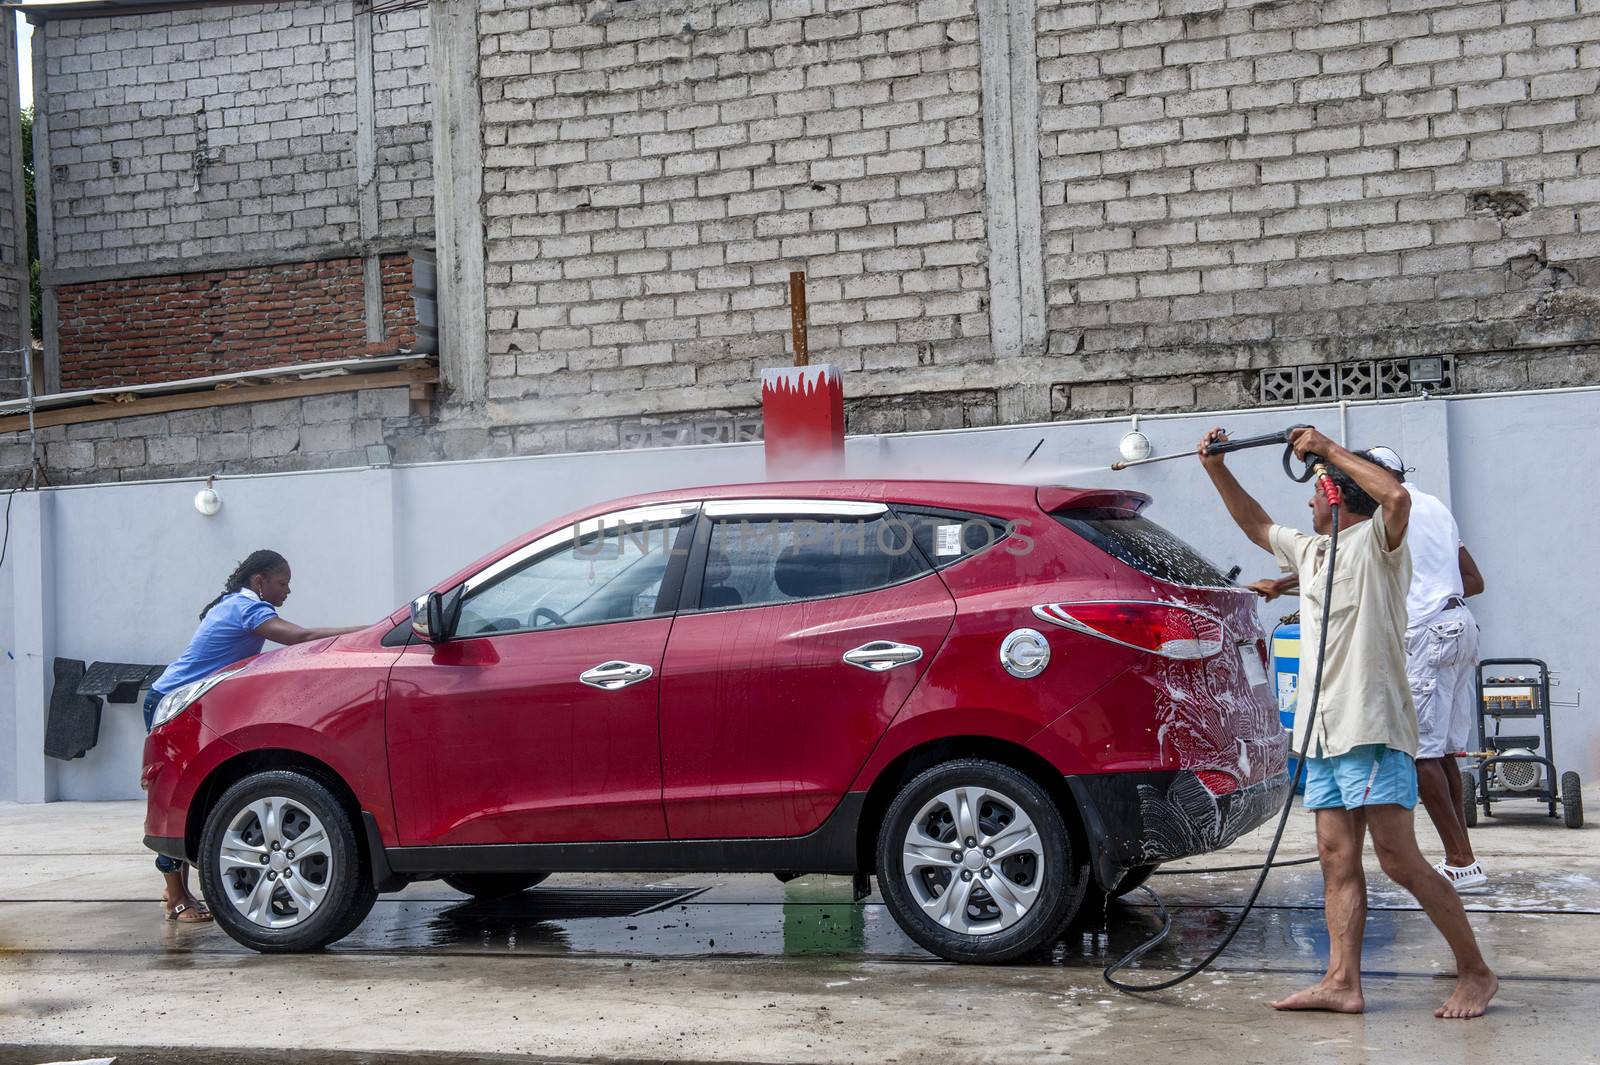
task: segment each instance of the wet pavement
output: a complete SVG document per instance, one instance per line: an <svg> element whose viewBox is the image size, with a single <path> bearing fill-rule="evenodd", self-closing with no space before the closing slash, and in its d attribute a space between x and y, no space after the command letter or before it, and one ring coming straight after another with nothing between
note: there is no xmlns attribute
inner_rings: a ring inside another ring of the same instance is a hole
<svg viewBox="0 0 1600 1065"><path fill-rule="evenodd" d="M805 877L783 885L769 876L559 876L509 901L473 902L435 882L382 898L363 927L322 955L264 957L242 949L217 928L163 923L152 856L139 848L140 804L0 805L0 1064L119 1052L125 1060L179 1060L185 1047L215 1061L377 1061L397 1052L455 1055L529 1054L562 1061L924 1061L1176 1060L1207 1052L1242 1062L1415 1060L1418 1056L1594 1061L1590 1018L1600 1002L1600 830L1569 831L1530 804L1473 831L1492 889L1466 899L1476 931L1505 985L1489 1018L1469 1023L1435 1022L1430 1010L1449 993L1450 954L1414 902L1369 865L1370 912L1364 965L1370 1011L1362 1018L1274 1014L1265 1004L1316 976L1328 952L1315 864L1276 870L1246 926L1215 968L1180 988L1144 999L1120 995L1100 982L1100 968L1161 928L1158 911L1146 898L1084 914L1054 948L1023 964L990 968L948 965L926 954L899 931L876 896L854 905L846 878ZM1151 882L1173 917L1174 933L1131 978L1155 982L1207 953L1250 891L1252 873L1184 871L1249 863L1266 849L1260 832L1221 854L1168 867ZM1310 817L1297 813L1279 856L1289 860L1311 854Z"/></svg>

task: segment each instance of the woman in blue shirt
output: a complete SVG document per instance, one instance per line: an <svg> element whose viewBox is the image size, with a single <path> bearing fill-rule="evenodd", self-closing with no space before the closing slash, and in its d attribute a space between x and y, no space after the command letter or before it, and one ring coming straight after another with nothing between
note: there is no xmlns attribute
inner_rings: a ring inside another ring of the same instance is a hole
<svg viewBox="0 0 1600 1065"><path fill-rule="evenodd" d="M233 663L260 653L266 640L289 645L356 631L363 627L306 629L280 618L277 611L290 595L291 570L285 558L273 550L258 550L250 554L227 579L223 593L201 610L201 623L185 650L153 683L142 708L148 732L157 704L167 693L205 677ZM189 892L187 864L159 855L155 860L166 881L162 905L168 921L197 922L210 920L210 912Z"/></svg>

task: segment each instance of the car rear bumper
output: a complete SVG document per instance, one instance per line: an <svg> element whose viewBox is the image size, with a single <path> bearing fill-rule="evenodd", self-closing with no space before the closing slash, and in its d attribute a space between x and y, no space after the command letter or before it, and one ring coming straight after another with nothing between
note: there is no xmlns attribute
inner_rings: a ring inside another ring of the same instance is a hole
<svg viewBox="0 0 1600 1065"><path fill-rule="evenodd" d="M1287 771L1227 795L1214 797L1191 771L1169 771L1067 776L1066 780L1080 809L1088 837L1091 863L1100 886L1113 889L1128 869L1220 850L1267 820L1280 808L1290 783Z"/></svg>
<svg viewBox="0 0 1600 1065"><path fill-rule="evenodd" d="M160 855L182 862L189 862L192 858L187 854L185 840L181 837L172 837L144 835L144 845L149 849Z"/></svg>

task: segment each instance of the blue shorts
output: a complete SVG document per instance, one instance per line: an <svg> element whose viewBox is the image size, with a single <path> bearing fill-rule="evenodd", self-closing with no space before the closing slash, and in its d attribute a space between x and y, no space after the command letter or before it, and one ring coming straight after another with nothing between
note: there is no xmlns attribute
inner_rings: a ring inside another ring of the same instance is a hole
<svg viewBox="0 0 1600 1065"><path fill-rule="evenodd" d="M1304 804L1307 809L1354 809L1369 806L1391 804L1410 809L1418 802L1418 784L1413 758L1402 751L1375 744L1359 746L1340 756L1307 758Z"/></svg>

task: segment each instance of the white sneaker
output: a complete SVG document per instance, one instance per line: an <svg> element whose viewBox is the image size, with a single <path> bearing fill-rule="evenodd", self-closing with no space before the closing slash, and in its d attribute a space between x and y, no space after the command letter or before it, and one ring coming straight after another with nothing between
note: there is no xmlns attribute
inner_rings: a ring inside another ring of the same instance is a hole
<svg viewBox="0 0 1600 1065"><path fill-rule="evenodd" d="M1483 889L1487 887L1488 879L1479 862L1475 862L1465 867L1454 867L1442 861L1435 864L1434 868L1460 893Z"/></svg>

